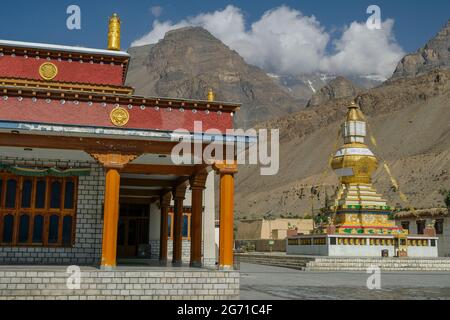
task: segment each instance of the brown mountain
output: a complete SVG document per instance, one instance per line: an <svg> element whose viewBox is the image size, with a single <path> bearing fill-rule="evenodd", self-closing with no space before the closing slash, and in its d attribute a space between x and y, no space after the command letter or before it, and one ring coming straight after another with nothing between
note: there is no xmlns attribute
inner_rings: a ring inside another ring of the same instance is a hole
<svg viewBox="0 0 450 320"><path fill-rule="evenodd" d="M450 20L448 20L447 25L432 39L423 47L419 49L416 53L410 54L403 58L398 65L391 79L396 79L404 77L412 77L429 72L429 71L437 69L450 69Z"/></svg>
<svg viewBox="0 0 450 320"><path fill-rule="evenodd" d="M390 179L381 164L374 176L374 183L377 188L387 199L391 206L424 208L444 206L443 198L438 191L450 188L450 88L449 24L423 48L416 53L403 58L392 78L379 87L359 92L357 96L363 111L367 116L370 130L377 140L378 147L368 144L383 163L383 158L389 166L394 177L398 180L401 191L408 197L408 203L403 202L400 198L398 190L393 187ZM259 127L280 128L280 167L279 174L272 176L260 176L258 166L242 166L238 175L236 209L239 217L260 217L269 212L276 215L295 216L310 215L313 210L324 207L327 198L333 195L338 181L328 164L329 157L342 142L338 135L339 127L344 119L347 107L356 96L336 97L326 93L317 106L303 110L292 115L260 124Z"/></svg>
<svg viewBox="0 0 450 320"><path fill-rule="evenodd" d="M314 107L322 104L330 100L356 96L362 89L353 84L351 81L341 76L338 76L323 87L317 92L313 95L308 103L307 107Z"/></svg>
<svg viewBox="0 0 450 320"><path fill-rule="evenodd" d="M419 208L443 206L443 197L438 193L441 188L450 188L450 70L437 70L418 77L394 80L383 86L359 93L361 108L368 118L370 128L378 142L378 147L370 146L376 155L386 160L398 181L401 189L409 199L409 204L401 202L397 191L393 189L389 177L380 166L374 177L375 186L388 199L391 206L406 207L410 205ZM280 170L276 176L260 176L258 166L241 166L237 179L236 209L238 217L260 217L269 212L278 215L286 215L302 216L311 214L311 208L317 209L324 206L326 198L332 196L338 181L328 165L328 158L343 141L337 136L340 125L345 117L347 107L354 97L330 100L320 105L283 118L267 122L259 126L280 129Z"/></svg>
<svg viewBox="0 0 450 320"><path fill-rule="evenodd" d="M280 117L303 108L305 101L299 101L284 91L262 70L246 63L236 52L231 50L207 31L199 27L189 27L168 32L162 40L153 45L132 48L128 51L132 57L127 79L127 84L136 88L136 93L143 95L169 96L182 98L205 99L209 88L213 89L216 95L216 100L223 101L233 101L242 103L242 107L236 118L236 126L241 127L248 127L257 122Z"/></svg>

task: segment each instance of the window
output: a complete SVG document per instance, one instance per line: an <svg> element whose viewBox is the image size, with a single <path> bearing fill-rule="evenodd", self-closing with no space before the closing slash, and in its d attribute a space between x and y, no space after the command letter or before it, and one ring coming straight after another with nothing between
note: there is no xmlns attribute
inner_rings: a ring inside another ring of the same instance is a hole
<svg viewBox="0 0 450 320"><path fill-rule="evenodd" d="M187 215L183 215L182 232L182 236L183 238L187 238L189 235L189 219Z"/></svg>
<svg viewBox="0 0 450 320"><path fill-rule="evenodd" d="M422 234L424 234L425 226L426 223L425 220L420 220L416 222L417 224L417 233L421 235Z"/></svg>
<svg viewBox="0 0 450 320"><path fill-rule="evenodd" d="M182 227L182 236L183 240L190 240L190 233L191 213L189 212L184 212L183 214ZM170 209L173 209L169 212L168 217L168 237L169 239L173 239L173 227L174 215L173 208ZM187 211L186 209L185 207L185 211Z"/></svg>
<svg viewBox="0 0 450 320"><path fill-rule="evenodd" d="M410 222L408 221L402 221L401 224L402 228L407 231L409 231L410 226Z"/></svg>
<svg viewBox="0 0 450 320"><path fill-rule="evenodd" d="M53 177L23 177L0 172L0 246L73 246L74 237L77 191L78 181L76 177L59 178Z"/></svg>
<svg viewBox="0 0 450 320"><path fill-rule="evenodd" d="M441 234L441 236L444 232L444 219L437 219L435 222L435 226L436 234Z"/></svg>

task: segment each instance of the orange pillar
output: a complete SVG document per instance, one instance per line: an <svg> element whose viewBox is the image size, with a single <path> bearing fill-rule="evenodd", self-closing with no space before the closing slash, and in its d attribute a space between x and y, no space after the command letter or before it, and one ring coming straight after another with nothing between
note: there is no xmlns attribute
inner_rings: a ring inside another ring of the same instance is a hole
<svg viewBox="0 0 450 320"><path fill-rule="evenodd" d="M207 175L208 174L204 173L195 175L191 178L190 182L192 193L192 204L191 225L191 229L190 233L191 237L190 266L193 267L202 267L202 225L203 203L203 193L205 186Z"/></svg>
<svg viewBox="0 0 450 320"><path fill-rule="evenodd" d="M104 268L112 268L116 266L117 238L119 211L120 176L118 169L107 169L106 176L105 190L104 209L103 237L101 266Z"/></svg>
<svg viewBox="0 0 450 320"><path fill-rule="evenodd" d="M168 250L168 244L167 246L168 238L168 208L170 204L171 199L171 195L172 194L168 193L162 197L160 202L161 204L161 219L160 242L160 255L159 259L162 264L166 264L167 260Z"/></svg>
<svg viewBox="0 0 450 320"><path fill-rule="evenodd" d="M104 207L103 236L101 266L103 268L112 268L116 266L117 242L117 237L119 213L120 181L120 177L119 170L139 156L136 154L121 154L99 153L90 153L90 155L103 165L106 171Z"/></svg>
<svg viewBox="0 0 450 320"><path fill-rule="evenodd" d="M216 171L220 174L220 226L219 249L219 267L222 269L232 269L234 262L234 255L233 251L234 243L234 176L237 172L237 165L234 163L217 163L214 167Z"/></svg>
<svg viewBox="0 0 450 320"><path fill-rule="evenodd" d="M173 256L172 261L173 265L178 266L182 265L182 235L183 213L183 203L185 196L186 186L180 186L175 189L173 193L174 201L174 218L173 225L174 223L173 234Z"/></svg>

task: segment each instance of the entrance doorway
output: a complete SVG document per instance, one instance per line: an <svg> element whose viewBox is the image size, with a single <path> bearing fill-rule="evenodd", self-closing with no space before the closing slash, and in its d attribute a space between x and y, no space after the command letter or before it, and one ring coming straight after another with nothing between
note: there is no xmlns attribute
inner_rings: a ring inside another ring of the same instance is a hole
<svg viewBox="0 0 450 320"><path fill-rule="evenodd" d="M145 245L149 243L149 216L150 206L147 204L142 204L120 203L120 211L118 227L117 244L117 258L134 258L138 257L138 250L140 245Z"/></svg>

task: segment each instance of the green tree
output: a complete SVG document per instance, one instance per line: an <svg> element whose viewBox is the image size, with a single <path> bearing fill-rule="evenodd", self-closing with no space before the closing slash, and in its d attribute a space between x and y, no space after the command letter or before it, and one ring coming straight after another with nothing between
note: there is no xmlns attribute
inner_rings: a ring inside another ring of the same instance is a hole
<svg viewBox="0 0 450 320"><path fill-rule="evenodd" d="M444 201L447 207L450 207L450 190L444 189L442 189L438 192L444 197Z"/></svg>

